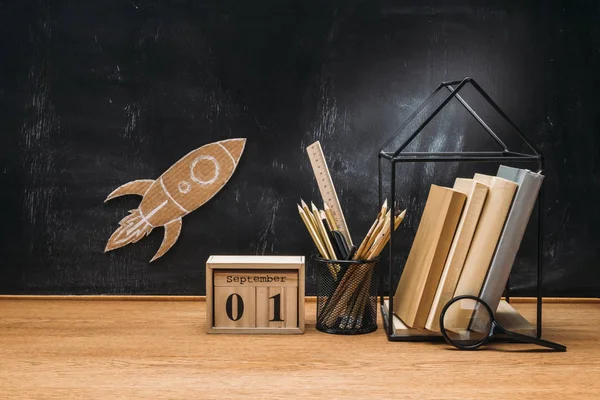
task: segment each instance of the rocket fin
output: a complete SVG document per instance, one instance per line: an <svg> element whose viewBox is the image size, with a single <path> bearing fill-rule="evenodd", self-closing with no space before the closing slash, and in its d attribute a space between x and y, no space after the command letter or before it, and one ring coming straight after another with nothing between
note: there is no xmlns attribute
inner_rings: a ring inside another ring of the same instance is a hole
<svg viewBox="0 0 600 400"><path fill-rule="evenodd" d="M114 198L125 195L138 195L143 196L155 181L150 179L143 179L129 182L119 187L109 194L105 201L106 202Z"/></svg>
<svg viewBox="0 0 600 400"><path fill-rule="evenodd" d="M162 243L159 249L150 262L152 262L161 257L174 245L178 238L180 234L182 226L182 221L181 217L163 226L165 227L164 237Z"/></svg>

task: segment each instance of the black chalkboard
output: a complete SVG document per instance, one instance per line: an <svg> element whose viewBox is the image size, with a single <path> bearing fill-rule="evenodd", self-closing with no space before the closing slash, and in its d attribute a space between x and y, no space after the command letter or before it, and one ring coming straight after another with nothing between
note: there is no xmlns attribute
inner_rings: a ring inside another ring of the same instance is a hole
<svg viewBox="0 0 600 400"><path fill-rule="evenodd" d="M377 151L394 130L441 81L473 76L542 151L546 157L545 204L545 294L555 296L600 296L598 212L594 209L600 202L598 91L600 80L600 11L596 1L530 2L512 1L288 1L284 0L140 1L24 1L0 3L0 180L2 217L0 227L0 294L205 294L205 260L212 254L311 254L314 250L296 211L296 201L320 198L304 148L315 140L321 140L353 236L359 241L377 212ZM187 152L207 143L234 137L247 137L246 150L232 179L213 200L184 218L180 241L161 260L148 264L163 238L160 228L139 242L104 255L104 244L128 210L138 207L139 197L132 196L103 203L105 196L121 184L136 179L155 179ZM512 281L517 294L531 294L534 280L534 229L528 232ZM425 194L420 174L405 176L405 206L411 214L402 229L409 245ZM461 169L429 169L429 179L444 185ZM313 264L307 264L307 294L315 293Z"/></svg>

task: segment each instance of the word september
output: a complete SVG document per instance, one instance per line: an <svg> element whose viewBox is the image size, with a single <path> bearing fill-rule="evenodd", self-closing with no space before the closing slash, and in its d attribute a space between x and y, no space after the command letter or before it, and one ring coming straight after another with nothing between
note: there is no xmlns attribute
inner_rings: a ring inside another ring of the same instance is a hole
<svg viewBox="0 0 600 400"><path fill-rule="evenodd" d="M268 275L262 276L234 276L228 275L226 279L227 283L231 283L233 282L243 284L247 282L266 283L279 282L283 283L286 282L287 277L283 276L272 276Z"/></svg>

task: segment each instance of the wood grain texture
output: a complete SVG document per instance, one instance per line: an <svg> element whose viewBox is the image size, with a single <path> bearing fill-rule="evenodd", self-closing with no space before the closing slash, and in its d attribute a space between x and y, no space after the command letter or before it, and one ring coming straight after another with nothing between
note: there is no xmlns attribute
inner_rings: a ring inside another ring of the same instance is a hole
<svg viewBox="0 0 600 400"><path fill-rule="evenodd" d="M251 333L296 334L304 332L304 321L301 314L304 308L304 256L210 256L206 264L207 294L207 320L212 322L206 327L208 333L235 333L244 334ZM235 292L242 298L231 300L231 310L226 312L228 299ZM275 303L278 307L277 318L275 316ZM271 297L279 295L277 302Z"/></svg>
<svg viewBox="0 0 600 400"><path fill-rule="evenodd" d="M255 313L256 313L256 287L241 287L214 287L214 306L216 311L214 313L214 327L219 328L254 328L256 325ZM227 301L231 301L231 315L234 321L225 313Z"/></svg>
<svg viewBox="0 0 600 400"><path fill-rule="evenodd" d="M246 287L250 286L255 287L259 286L262 287L298 286L298 274L297 270L292 271L281 270L283 271L272 270L264 271L258 270L234 270L230 271L224 270L217 270L214 274L214 286L237 286Z"/></svg>
<svg viewBox="0 0 600 400"><path fill-rule="evenodd" d="M545 309L545 338L568 345L567 353L532 352L529 345L505 344L492 345L499 351L459 352L444 344L388 342L382 330L363 336L328 335L314 330L315 303L306 306L308 327L304 335L290 336L255 335L246 337L205 334L205 302L25 301L2 300L0 306L0 399L100 399L109 398L142 399L308 398L447 399L584 399L600 397L600 384L597 379L600 373L600 338L596 329L600 321L600 307L596 304L550 304ZM530 320L534 317L534 305L523 304L518 307Z"/></svg>

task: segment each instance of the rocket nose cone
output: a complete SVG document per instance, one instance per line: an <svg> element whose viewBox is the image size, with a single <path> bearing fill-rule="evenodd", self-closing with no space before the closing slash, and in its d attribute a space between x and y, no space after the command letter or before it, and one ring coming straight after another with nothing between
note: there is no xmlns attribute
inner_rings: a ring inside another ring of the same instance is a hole
<svg viewBox="0 0 600 400"><path fill-rule="evenodd" d="M246 140L245 138L241 138L237 139L233 139L227 140L220 142L223 147L225 147L232 156L237 162L240 158L245 146Z"/></svg>

